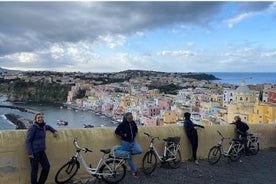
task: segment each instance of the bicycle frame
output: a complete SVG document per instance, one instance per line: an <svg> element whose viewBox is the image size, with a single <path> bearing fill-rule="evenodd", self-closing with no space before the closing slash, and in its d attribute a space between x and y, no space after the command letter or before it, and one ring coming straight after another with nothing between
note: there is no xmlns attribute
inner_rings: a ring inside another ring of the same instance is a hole
<svg viewBox="0 0 276 184"><path fill-rule="evenodd" d="M218 133L221 137L221 139L217 145L221 150L221 152L222 152L224 156L229 156L229 153L233 147L233 143L232 141L227 151L224 151L223 144L224 140L226 139L230 140L230 137L224 137L221 133L221 132L217 130Z"/></svg>
<svg viewBox="0 0 276 184"><path fill-rule="evenodd" d="M103 175L108 175L105 173L99 173L99 169L100 169L102 165L106 165L112 172L112 170L106 163L107 161L114 160L112 161L118 160L120 161L118 165L121 165L125 163L125 159L121 158L112 157L108 158L105 158L105 155L108 153L103 152L103 154L96 167L95 168L89 167L87 163L81 153L81 151L88 152L93 152L87 148L80 148L78 144L76 139L74 139L74 144L76 148L76 153L74 157L80 160L85 169L89 174L94 175L100 176ZM108 174L111 175L113 174ZM109 151L110 153L110 150Z"/></svg>
<svg viewBox="0 0 276 184"><path fill-rule="evenodd" d="M160 156L160 155L155 147L154 142L155 138L156 139L160 140L159 137L154 137L146 133L143 133L146 135L151 138L150 144L149 146L149 150L154 152L157 156L157 158L161 161L170 161L174 159L175 158L171 158L165 159L169 152L170 153L174 155L174 152L177 152L179 149L180 148L180 144L174 145L167 146L166 141L164 141L165 143L163 154L165 156ZM170 148L173 147L174 149L173 151L168 148Z"/></svg>

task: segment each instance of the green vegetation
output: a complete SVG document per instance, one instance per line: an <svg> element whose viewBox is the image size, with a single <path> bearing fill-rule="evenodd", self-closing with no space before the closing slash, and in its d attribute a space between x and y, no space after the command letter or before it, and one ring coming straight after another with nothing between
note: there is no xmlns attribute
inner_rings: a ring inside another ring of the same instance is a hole
<svg viewBox="0 0 276 184"><path fill-rule="evenodd" d="M19 80L15 80L17 81L13 81L8 84L4 83L1 83L0 88L0 93L7 93L8 95L8 99L9 101L20 102L33 102L42 103L46 102L55 103L64 103L66 100L68 92L69 91L71 86L67 85L63 85L54 83L38 82L26 82Z"/></svg>
<svg viewBox="0 0 276 184"><path fill-rule="evenodd" d="M178 86L174 84L170 84L168 85L164 85L160 86L150 85L147 87L151 90L152 89L159 89L160 91L160 93L170 94L175 95L179 92L177 91L184 88L179 86Z"/></svg>

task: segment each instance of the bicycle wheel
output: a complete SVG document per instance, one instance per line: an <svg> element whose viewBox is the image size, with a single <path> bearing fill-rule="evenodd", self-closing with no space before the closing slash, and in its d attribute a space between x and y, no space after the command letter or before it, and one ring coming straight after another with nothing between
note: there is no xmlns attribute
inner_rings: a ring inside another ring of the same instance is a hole
<svg viewBox="0 0 276 184"><path fill-rule="evenodd" d="M254 142L250 142L248 146L248 148L250 152L252 155L256 155L258 153L259 149L259 143L255 141Z"/></svg>
<svg viewBox="0 0 276 184"><path fill-rule="evenodd" d="M214 164L215 164L220 160L222 152L221 154L221 148L218 146L213 146L209 151L208 156L208 160L209 164L213 165Z"/></svg>
<svg viewBox="0 0 276 184"><path fill-rule="evenodd" d="M80 166L80 164L76 159L72 159L69 161L61 167L58 171L55 176L55 182L59 184L67 183L69 181L74 177L78 170Z"/></svg>
<svg viewBox="0 0 276 184"><path fill-rule="evenodd" d="M101 166L100 170L98 171L101 173L101 177L106 183L110 184L114 184L119 182L124 179L125 175L126 175L126 171L125 160L121 159L121 160L111 158L113 159L106 160L105 164Z"/></svg>
<svg viewBox="0 0 276 184"><path fill-rule="evenodd" d="M142 165L142 169L145 175L149 175L150 174L154 171L157 166L157 158L156 154L152 151L148 151L144 156L143 158Z"/></svg>
<svg viewBox="0 0 276 184"><path fill-rule="evenodd" d="M234 144L229 152L229 159L234 162L239 160L241 156L241 149L242 151L241 146L243 145L239 144Z"/></svg>
<svg viewBox="0 0 276 184"><path fill-rule="evenodd" d="M182 159L181 155L180 150L176 150L178 151L169 152L169 153L168 157L173 159L169 161L168 160L168 164L171 168L175 169L180 167Z"/></svg>

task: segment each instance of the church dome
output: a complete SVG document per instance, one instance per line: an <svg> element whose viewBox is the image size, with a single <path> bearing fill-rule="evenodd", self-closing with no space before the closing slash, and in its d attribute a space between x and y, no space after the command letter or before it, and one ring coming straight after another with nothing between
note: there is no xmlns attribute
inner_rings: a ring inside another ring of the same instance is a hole
<svg viewBox="0 0 276 184"><path fill-rule="evenodd" d="M247 87L244 80L240 83L242 84L235 90L236 94L251 94L251 92L249 88L248 89L248 85Z"/></svg>

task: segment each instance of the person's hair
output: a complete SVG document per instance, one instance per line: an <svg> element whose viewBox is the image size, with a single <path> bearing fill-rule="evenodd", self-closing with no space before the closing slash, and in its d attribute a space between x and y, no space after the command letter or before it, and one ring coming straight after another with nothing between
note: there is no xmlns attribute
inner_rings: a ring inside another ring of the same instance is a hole
<svg viewBox="0 0 276 184"><path fill-rule="evenodd" d="M43 113L39 112L37 112L36 114L35 112L34 121L36 121L37 117L38 116L42 115L43 117Z"/></svg>
<svg viewBox="0 0 276 184"><path fill-rule="evenodd" d="M133 113L130 112L129 112L125 113L124 119L125 118L126 118Z"/></svg>
<svg viewBox="0 0 276 184"><path fill-rule="evenodd" d="M184 115L185 118L188 119L190 118L191 114L189 112L185 112Z"/></svg>
<svg viewBox="0 0 276 184"><path fill-rule="evenodd" d="M234 119L238 121L242 121L241 120L240 116L235 116Z"/></svg>

